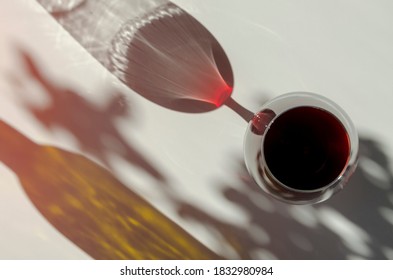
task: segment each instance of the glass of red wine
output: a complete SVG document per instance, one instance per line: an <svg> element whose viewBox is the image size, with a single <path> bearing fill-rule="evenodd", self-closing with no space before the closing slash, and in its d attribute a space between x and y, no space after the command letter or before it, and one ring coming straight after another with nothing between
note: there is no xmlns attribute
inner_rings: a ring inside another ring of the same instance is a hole
<svg viewBox="0 0 393 280"><path fill-rule="evenodd" d="M358 135L353 123L343 109L332 101L320 95L304 92L295 92L282 95L269 101L254 115L247 128L245 139L244 149L246 166L250 174L259 186L266 192L278 200L293 204L311 204L324 201L343 188L354 171L356 167L358 155Z"/></svg>

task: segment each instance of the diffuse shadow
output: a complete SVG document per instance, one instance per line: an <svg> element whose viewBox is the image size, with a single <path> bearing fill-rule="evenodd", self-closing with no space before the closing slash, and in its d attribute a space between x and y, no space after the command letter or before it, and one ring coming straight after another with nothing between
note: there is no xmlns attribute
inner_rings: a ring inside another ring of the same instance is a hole
<svg viewBox="0 0 393 280"><path fill-rule="evenodd" d="M306 227L290 217L286 212L290 211L288 206L272 201L262 193L258 186L254 186L254 182L246 180L244 184L250 184L251 186L242 185L242 191L236 187L227 185L223 186L223 197L235 205L246 211L250 218L247 225L241 225L225 222L207 213L203 210L188 204L180 204L178 212L182 217L204 225L208 228L214 229L214 232L219 232L224 246L229 246L236 254L236 259L307 259L313 258L322 259L334 259L336 256L335 252L327 251L318 251L318 248L314 248L309 244L319 244L319 236L324 235L324 242L334 243L339 240L330 232L325 232L321 229L311 229ZM303 244L295 244L294 240L300 238ZM262 207L256 202L265 203Z"/></svg>
<svg viewBox="0 0 393 280"><path fill-rule="evenodd" d="M26 105L26 107L39 122L44 125L47 129L52 130L59 127L71 133L77 140L81 148L88 153L92 154L107 166L111 167L108 156L110 152L114 153L121 157L129 163L150 175L157 180L165 182L166 178L159 169L150 162L134 147L126 140L118 130L116 126L116 120L123 118L127 118L129 120L132 115L130 111L130 103L121 93L107 93L113 98L107 103L105 108L98 108L83 98L76 92L69 88L64 88L51 81L45 77L35 61L27 52L20 50L19 54L23 61L25 68L30 80L37 82L42 88L50 101L48 106L43 108L34 107L33 105Z"/></svg>
<svg viewBox="0 0 393 280"><path fill-rule="evenodd" d="M393 226L392 222L393 208L393 203L391 199L393 192L393 176L388 158L379 142L369 138L360 138L359 165L348 185L342 192L328 201L328 205L346 217L352 222L360 227L368 236L368 244L370 248L370 255L365 257L376 259L384 259L393 256L386 251L393 249L393 241L392 234Z"/></svg>
<svg viewBox="0 0 393 280"><path fill-rule="evenodd" d="M221 221L198 208L184 203L179 205L179 214L185 218L205 225L214 229L220 233L226 246L230 246L241 259L260 258L301 259L345 259L350 258L383 259L390 258L393 246L391 216L393 212L393 206L391 201L393 182L393 176L390 170L388 158L383 152L378 143L370 139L360 139L360 162L357 170L344 190L326 202L312 206L292 206L271 199L255 184L248 174L243 162L239 160L239 174L240 182L234 186L224 185L222 193L224 198L248 213L250 220L247 226L231 224ZM369 168L370 160L380 173L384 174L382 180L376 180ZM264 251L266 254L257 254Z"/></svg>

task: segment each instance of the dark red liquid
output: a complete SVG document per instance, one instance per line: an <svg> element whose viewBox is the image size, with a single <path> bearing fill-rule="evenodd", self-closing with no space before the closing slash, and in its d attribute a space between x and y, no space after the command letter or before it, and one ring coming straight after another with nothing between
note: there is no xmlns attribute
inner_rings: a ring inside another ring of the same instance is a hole
<svg viewBox="0 0 393 280"><path fill-rule="evenodd" d="M297 107L283 113L274 120L267 132L264 143L264 153L267 166L276 179L291 188L301 190L311 190L320 188L334 181L340 174L346 165L349 155L350 147L348 135L345 129L339 120L332 114L324 110L313 107Z"/></svg>

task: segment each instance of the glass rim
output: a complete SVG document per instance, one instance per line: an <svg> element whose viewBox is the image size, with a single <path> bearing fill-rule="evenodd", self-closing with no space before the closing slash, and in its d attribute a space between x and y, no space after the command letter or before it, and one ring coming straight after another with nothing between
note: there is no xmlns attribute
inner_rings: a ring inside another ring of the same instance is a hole
<svg viewBox="0 0 393 280"><path fill-rule="evenodd" d="M314 204L326 200L344 187L356 168L358 160L359 141L357 131L355 125L345 111L336 103L323 95L309 92L300 91L286 93L271 99L261 106L254 116L264 112L268 114L273 113L272 118L267 118L262 133L254 132L254 119L250 120L245 135L243 149L245 157L245 164L249 173L256 183L260 187L269 195L282 202L293 204ZM335 117L335 120L342 125L347 135L348 147L347 158L345 164L335 178L323 185L313 189L303 189L295 188L285 184L274 176L266 162L264 151L264 142L270 128L274 121L284 113L297 107L312 107L323 110Z"/></svg>

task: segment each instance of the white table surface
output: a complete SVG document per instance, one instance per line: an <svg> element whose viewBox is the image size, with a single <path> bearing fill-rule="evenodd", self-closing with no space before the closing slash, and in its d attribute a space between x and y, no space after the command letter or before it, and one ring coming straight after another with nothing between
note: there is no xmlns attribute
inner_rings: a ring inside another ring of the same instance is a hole
<svg viewBox="0 0 393 280"><path fill-rule="evenodd" d="M233 98L249 110L256 111L263 101L284 93L295 91L308 91L322 94L340 104L351 117L359 131L361 146L359 166L348 187L327 202L313 206L293 206L274 201L253 185L244 168L242 148L246 122L226 106L206 113L197 114L176 112L150 102L122 84L94 59L35 1L19 0L0 0L0 118L37 143L53 146L87 156L98 164L105 166L98 158L81 147L77 137L62 126L50 131L29 113L26 104L44 107L50 102L42 87L26 73L16 48L22 48L28 52L48 79L57 87L71 89L95 108L101 108L118 92L124 94L131 115L116 120L113 125L123 138L165 177L165 182L156 179L112 151L104 151L110 164L110 171L126 185L212 250L225 258L286 259L385 259L393 259L393 226L393 131L392 127L393 85L393 2L385 0L370 1L271 1L251 0L243 1L205 0L201 1L181 0L173 1L196 18L213 33L226 52L232 66L235 82ZM16 175L4 164L0 164L0 259L90 259L89 255L56 230L37 210L26 195Z"/></svg>

